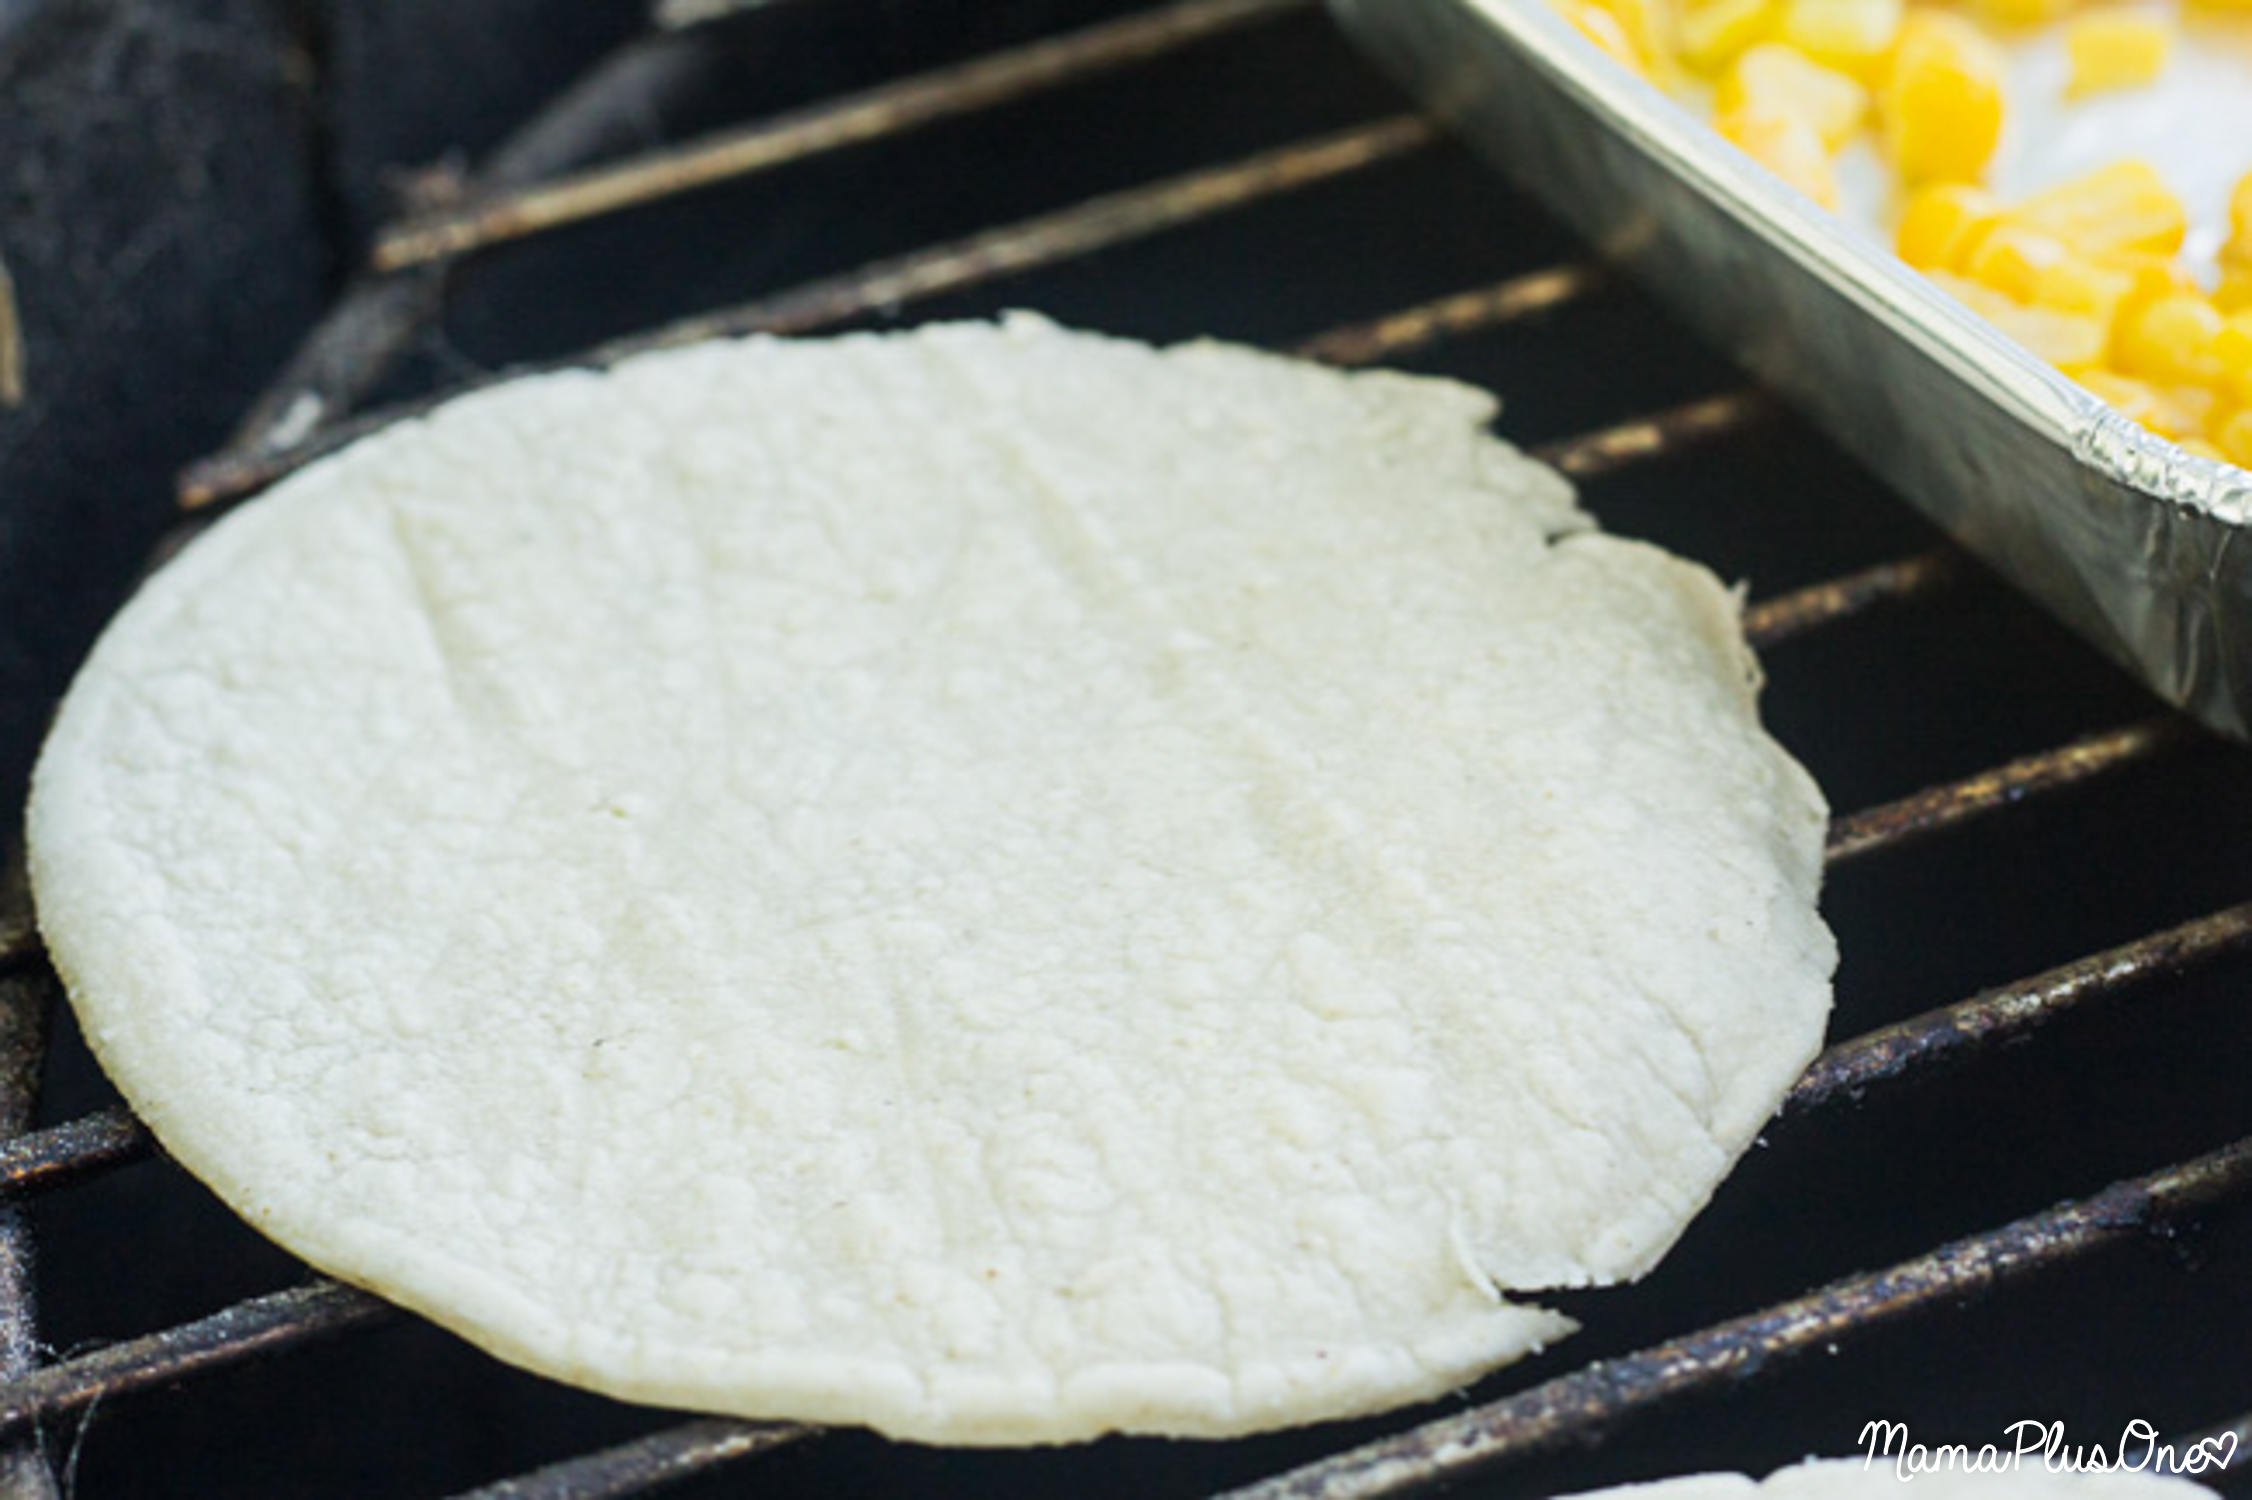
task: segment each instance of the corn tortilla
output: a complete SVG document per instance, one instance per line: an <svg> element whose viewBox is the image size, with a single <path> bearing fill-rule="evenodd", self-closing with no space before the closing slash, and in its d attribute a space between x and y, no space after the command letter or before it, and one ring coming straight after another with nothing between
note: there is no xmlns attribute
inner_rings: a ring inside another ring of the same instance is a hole
<svg viewBox="0 0 2252 1500"><path fill-rule="evenodd" d="M964 1443L1064 1442L1111 1431L1221 1435L1375 1409L1447 1391L1568 1331L1566 1320L1506 1294L1636 1277L1679 1235L1821 1041L1835 950L1815 910L1825 806L1811 779L1760 728L1736 599L1703 569L1595 530L1559 478L1487 434L1492 399L1444 380L1334 371L1213 342L1160 350L1021 317L892 335L709 345L502 384L360 442L227 518L154 578L111 626L66 700L36 775L29 839L40 922L96 1054L172 1155L283 1246L533 1369L630 1399Z"/></svg>

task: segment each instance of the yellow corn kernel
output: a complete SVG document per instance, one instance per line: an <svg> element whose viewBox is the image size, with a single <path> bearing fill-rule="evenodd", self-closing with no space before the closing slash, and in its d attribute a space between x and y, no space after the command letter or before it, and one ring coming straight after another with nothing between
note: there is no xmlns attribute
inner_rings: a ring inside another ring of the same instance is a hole
<svg viewBox="0 0 2252 1500"><path fill-rule="evenodd" d="M1931 271L1927 277L2036 356L2075 376L2098 369L2105 353L2107 331L2094 317L2023 304L1984 284L1944 271Z"/></svg>
<svg viewBox="0 0 2252 1500"><path fill-rule="evenodd" d="M2217 385L2222 376L2222 367L2213 345L2223 326L2222 314L2208 301L2195 295L2173 294L2125 312L2114 332L2115 363L2121 371L2161 384Z"/></svg>
<svg viewBox="0 0 2252 1500"><path fill-rule="evenodd" d="M1640 76L1649 78L1649 65L1613 14L1597 5L1581 3L1560 3L1560 9L1578 30L1599 48Z"/></svg>
<svg viewBox="0 0 2252 1500"><path fill-rule="evenodd" d="M2153 418L2146 424L2161 435L2177 441L2203 437L2220 411L2220 399L2214 391L2197 385L2178 385L2161 389L2159 406Z"/></svg>
<svg viewBox="0 0 2252 1500"><path fill-rule="evenodd" d="M2241 467L2252 468L2252 406L2247 406L2218 421L2211 434L2214 445L2227 460Z"/></svg>
<svg viewBox="0 0 2252 1500"><path fill-rule="evenodd" d="M1959 268L1969 277L2019 302L2035 302L2035 284L2043 272L2066 260L2070 253L2065 245L2052 237L2006 225L1995 228L1970 249Z"/></svg>
<svg viewBox="0 0 2252 1500"><path fill-rule="evenodd" d="M1998 328L2040 358L2071 376L2099 366L2105 356L2107 337L2105 330L2094 318L2028 306L1994 320Z"/></svg>
<svg viewBox="0 0 2252 1500"><path fill-rule="evenodd" d="M1705 73L1717 72L1772 32L1780 0L1687 0L1678 22L1678 39L1682 59L1692 68Z"/></svg>
<svg viewBox="0 0 2252 1500"><path fill-rule="evenodd" d="M2113 324L2115 337L2120 323L2156 302L2173 297L2203 298L2205 294L2198 280L2185 263L2172 257L2146 252L2116 252L2089 257L2100 268L2125 274L2129 281L2128 291L2115 310Z"/></svg>
<svg viewBox="0 0 2252 1500"><path fill-rule="evenodd" d="M2094 317L2019 304L2005 300L2001 307L1980 310L1997 328L2041 359L2074 376L2100 366L2106 352L2107 331Z"/></svg>
<svg viewBox="0 0 2252 1500"><path fill-rule="evenodd" d="M1960 270L1978 241L1996 222L1997 208L1994 200L1981 189L1963 184L1943 183L1924 186L1911 193L1896 232L1896 252L1905 263L1920 270Z"/></svg>
<svg viewBox="0 0 2252 1500"><path fill-rule="evenodd" d="M2092 253L2090 257L2096 264L2125 273L2131 280L2130 300L2137 303L2147 303L2169 294L2199 295L2200 287L2198 280L2184 264L2171 256L2150 252L2120 251Z"/></svg>
<svg viewBox="0 0 2252 1500"><path fill-rule="evenodd" d="M2169 190L2155 168L2145 160L2130 158L2105 166L2021 200L2001 216L2006 223L2053 236L2082 253L2104 257L2125 253L2152 253L2168 257L2179 250L2187 227L2187 214L2180 199Z"/></svg>
<svg viewBox="0 0 2252 1500"><path fill-rule="evenodd" d="M1925 272L1926 278L1974 311L1985 317L2015 306L2009 298L1958 273L1935 269Z"/></svg>
<svg viewBox="0 0 2252 1500"><path fill-rule="evenodd" d="M1902 0L1784 0L1777 38L1803 52L1816 61L1865 80L1875 80L1890 53L1902 23L1904 8Z"/></svg>
<svg viewBox="0 0 2252 1500"><path fill-rule="evenodd" d="M2234 186L2229 205L2230 232L2221 252L2224 261L2252 266L2252 173L2248 173Z"/></svg>
<svg viewBox="0 0 2252 1500"><path fill-rule="evenodd" d="M1670 83L1678 73L1675 63L1677 12L1674 0L1589 0L1613 17L1643 63L1647 74L1662 83Z"/></svg>
<svg viewBox="0 0 2252 1500"><path fill-rule="evenodd" d="M2148 383L2101 368L2084 371L2076 377L2079 383L2131 421L2150 427L2161 403L2160 392Z"/></svg>
<svg viewBox="0 0 2252 1500"><path fill-rule="evenodd" d="M1795 188L1826 207L1837 207L1837 188L1831 160L1815 127L1804 119L1766 104L1746 104L1715 119L1716 130Z"/></svg>
<svg viewBox="0 0 2252 1500"><path fill-rule="evenodd" d="M2076 98L2099 92L2136 87L2151 82L2165 69L2173 33L2165 18L2129 6L2096 10L2073 20L2065 32L2070 71L2065 90L2067 97Z"/></svg>
<svg viewBox="0 0 2252 1500"><path fill-rule="evenodd" d="M2038 25L2057 19L2073 10L2080 0L1979 0L1974 8L1983 20L1999 25L2010 26Z"/></svg>
<svg viewBox="0 0 2252 1500"><path fill-rule="evenodd" d="M2077 381L2130 419L2160 435L2176 441L2201 436L2213 419L2218 403L2212 392L2193 386L2163 386L2125 376L2108 369L2089 369L2076 374Z"/></svg>
<svg viewBox="0 0 2252 1500"><path fill-rule="evenodd" d="M2214 290L2212 300L2225 314L2252 310L2252 264L2224 264L2221 276Z"/></svg>
<svg viewBox="0 0 2252 1500"><path fill-rule="evenodd" d="M2004 111L2004 61L1993 41L1962 16L1936 11L1917 11L1905 20L1879 96L1887 155L1894 170L1907 185L1936 180L1979 181L1999 141Z"/></svg>
<svg viewBox="0 0 2252 1500"><path fill-rule="evenodd" d="M1859 130L1868 110L1869 91L1854 78L1817 63L1791 47L1777 43L1761 43L1737 56L1715 89L1715 110L1725 113L1749 104L1767 104L1809 120L1830 150L1837 150Z"/></svg>
<svg viewBox="0 0 2252 1500"><path fill-rule="evenodd" d="M2133 296L2136 281L2130 272L2105 266L2068 254L2036 271L2026 301L2064 312L2078 312L2095 318L2109 331Z"/></svg>
<svg viewBox="0 0 2252 1500"><path fill-rule="evenodd" d="M2252 309L2227 313L2213 338L2212 351L2222 370L2220 385L2239 402L2252 408Z"/></svg>

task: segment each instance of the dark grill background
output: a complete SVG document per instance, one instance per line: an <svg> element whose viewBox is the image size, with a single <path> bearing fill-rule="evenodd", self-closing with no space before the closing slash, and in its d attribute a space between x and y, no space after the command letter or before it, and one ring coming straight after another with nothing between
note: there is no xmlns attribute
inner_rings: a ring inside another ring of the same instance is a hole
<svg viewBox="0 0 2252 1500"><path fill-rule="evenodd" d="M1639 1287L1553 1298L1587 1328L1546 1355L1427 1410L1232 1444L1117 1441L1051 1453L946 1453L827 1433L722 1467L711 1428L690 1431L688 1495L1199 1495L1246 1483L1903 1260L2252 1137L2252 971L2236 943L2118 984L2032 1036L1794 1113L1772 1127L1668 1262ZM1050 90L460 258L434 320L411 323L397 360L356 359L374 408L737 304L1077 203L1391 117L1413 106L1358 60L1317 9L1300 6ZM192 1321L307 1278L167 1163L94 1172L78 1185L28 1196L45 1372L13 1390L42 1454L80 1495L439 1496L679 1426L680 1416L627 1408L510 1372L421 1323L398 1318L150 1394L54 1394L104 1346ZM2252 1222L2241 1161L2186 1214L2121 1205L2089 1254L2048 1257L2028 1235L2032 1274L1898 1317L1872 1298L1829 1352L1786 1358L1767 1334L1741 1339L1741 1371L1627 1417L1625 1386L1568 1431L1580 1439L1458 1481L1461 1493L1528 1496L1700 1467L1766 1469L1811 1452L1848 1453L1869 1417L1905 1420L1921 1441L1998 1441L2014 1419L2066 1420L2074 1442L2110 1441L2131 1416L2179 1435L2252 1409ZM381 208L384 150L428 150L449 107L458 137L486 145L494 99L566 76L614 37L640 35L592 74L601 155L675 142L1152 6L1076 0L963 4L788 0L700 30L641 35L630 16L521 1L482 12L512 77L484 92L445 89L448 59L405 45L366 9L301 5L318 172L274 187L327 205L232 262L207 318L272 292L258 269L305 264L315 232L352 267ZM1836 1042L2252 899L2252 756L2170 724L2109 770L2059 791L2012 772L1991 811L1920 842L1900 836L1835 868L1824 903L1842 943ZM1504 393L1503 433L1585 472L1586 502L1611 529L1656 539L1747 582L1755 605L1880 564L1947 553L1942 539L1809 430L1756 402L1731 407L1701 436L1674 422L1654 454L1606 463L1578 437L1739 388L1742 379L1631 289L1605 279L1539 313L1398 345L1389 362L1468 378ZM1589 256L1453 142L1418 145L1122 243L823 326L866 326L1033 306L1067 322L1160 340L1209 333L1276 346ZM2161 714L2134 686L1991 579L1964 567L1768 646L1767 719L1847 815ZM64 1127L116 1104L59 1017L38 1124ZM152 539L163 505L146 460L114 467L136 534L82 532L88 553ZM54 610L94 617L115 597L116 569L73 580ZM11 597L47 598L52 573L0 550ZM61 639L26 678L35 697L77 646ZM52 1135L15 1148L14 1162L68 1158ZM301 310L255 362L270 367L305 328ZM54 478L0 507L52 507ZM40 986L36 958L18 964L17 1003ZM155 1352L125 1364L184 1375Z"/></svg>

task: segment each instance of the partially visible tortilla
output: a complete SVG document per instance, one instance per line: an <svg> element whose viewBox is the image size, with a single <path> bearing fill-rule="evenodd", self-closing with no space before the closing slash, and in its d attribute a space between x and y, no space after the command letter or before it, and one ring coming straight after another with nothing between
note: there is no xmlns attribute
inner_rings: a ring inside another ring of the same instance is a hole
<svg viewBox="0 0 2252 1500"><path fill-rule="evenodd" d="M40 920L94 1049L169 1151L285 1247L535 1370L637 1400L967 1443L1061 1442L1112 1430L1219 1435L1370 1410L1443 1392L1565 1333L1567 1320L1503 1294L1636 1277L1673 1242L1820 1043L1835 951L1815 909L1825 805L1810 779L1761 729L1735 598L1700 567L1594 532L1560 479L1487 435L1491 399L1450 382L1325 369L1209 342L1163 351L1020 319L815 343L748 339L502 385L364 441L228 518L152 581L111 627L67 700L39 768L29 827Z"/></svg>

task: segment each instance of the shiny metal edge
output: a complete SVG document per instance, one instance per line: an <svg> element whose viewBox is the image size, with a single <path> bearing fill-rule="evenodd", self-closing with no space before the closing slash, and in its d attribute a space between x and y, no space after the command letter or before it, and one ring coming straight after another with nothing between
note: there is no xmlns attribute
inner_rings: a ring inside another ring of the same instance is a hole
<svg viewBox="0 0 2252 1500"><path fill-rule="evenodd" d="M1721 140L1685 108L1604 56L1540 0L1328 0L1346 34L1502 169L1657 294L1689 324L1773 386L1959 542L2141 678L2162 698L2229 734L2252 734L2252 547L2239 545L2252 518L2252 473L2190 454L2137 426L2015 344L1900 262L1874 238L1817 207Z"/></svg>

